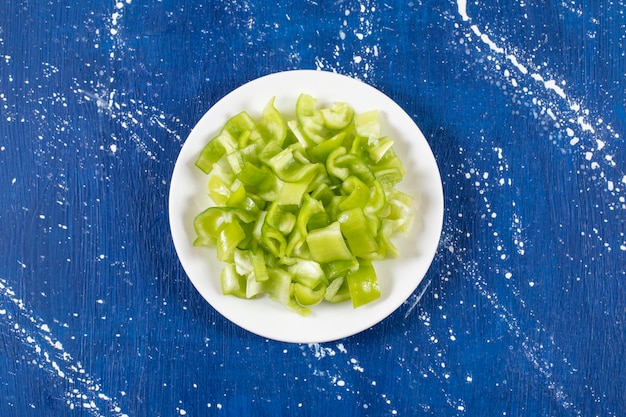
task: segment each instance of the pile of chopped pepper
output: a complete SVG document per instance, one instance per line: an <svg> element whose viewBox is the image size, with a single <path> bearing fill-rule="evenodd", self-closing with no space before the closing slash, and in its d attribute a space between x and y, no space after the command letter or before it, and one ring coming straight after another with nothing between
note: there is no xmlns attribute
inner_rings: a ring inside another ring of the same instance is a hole
<svg viewBox="0 0 626 417"><path fill-rule="evenodd" d="M372 261L398 256L398 252L390 239L393 234L408 231L413 220L412 197L395 188L405 175L405 169L394 151L392 139L381 135L378 110L357 114L348 103L338 102L320 108L315 97L301 93L296 102L295 120L286 120L270 99L257 121L244 111L229 119L218 134L206 144L195 164L208 176L208 194L214 205L196 216L194 225L197 236L193 245L216 247L218 261L225 263L221 275L221 287L224 294L248 299L266 295L302 315L309 315L312 307L323 301L334 303L350 300L355 308L380 298L379 282Z"/></svg>

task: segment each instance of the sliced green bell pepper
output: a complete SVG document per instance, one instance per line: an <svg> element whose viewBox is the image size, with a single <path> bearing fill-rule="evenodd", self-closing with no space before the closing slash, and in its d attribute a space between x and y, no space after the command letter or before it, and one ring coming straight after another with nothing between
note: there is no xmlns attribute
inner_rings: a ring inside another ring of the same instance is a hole
<svg viewBox="0 0 626 417"><path fill-rule="evenodd" d="M308 177L313 177L320 168L318 164L302 160L301 153L297 152L302 146L297 143L287 147L270 158L268 164L279 179L285 182L298 182Z"/></svg>
<svg viewBox="0 0 626 417"><path fill-rule="evenodd" d="M362 209L358 208L354 208L343 212L339 215L338 220L341 230L347 241L352 254L357 257L366 258L378 250L378 244L376 240L375 234Z"/></svg>
<svg viewBox="0 0 626 417"><path fill-rule="evenodd" d="M220 276L222 292L225 295L232 295L241 298L246 298L247 277L237 273L234 264L228 263L223 268Z"/></svg>
<svg viewBox="0 0 626 417"><path fill-rule="evenodd" d="M370 110L370 111L359 113L354 116L354 120L356 132L358 136L369 139L371 137L377 138L381 136L380 131L380 127L379 114L378 110Z"/></svg>
<svg viewBox="0 0 626 417"><path fill-rule="evenodd" d="M267 104L262 113L261 118L258 124L258 128L263 138L266 143L272 142L282 147L287 135L287 124L281 114L276 108L274 104L276 98L272 98Z"/></svg>
<svg viewBox="0 0 626 417"><path fill-rule="evenodd" d="M361 261L358 270L347 275L346 278L353 306L356 308L372 302L380 297L380 290L378 281L375 270L370 261Z"/></svg>
<svg viewBox="0 0 626 417"><path fill-rule="evenodd" d="M301 206L298 212L295 227L291 235L290 235L286 250L286 255L291 256L298 253L306 241L309 230L308 226L311 218L317 214L325 213L324 207L322 205L319 201L313 198L308 194L304 194Z"/></svg>
<svg viewBox="0 0 626 417"><path fill-rule="evenodd" d="M209 207L194 218L194 227L197 237L194 241L194 246L212 246L216 245L221 228L226 224L235 222L253 223L255 219L253 214L239 209L223 207Z"/></svg>
<svg viewBox="0 0 626 417"><path fill-rule="evenodd" d="M353 256L345 242L338 222L332 222L329 226L311 231L306 238L306 240L312 259L319 263L326 263L339 260L350 260Z"/></svg>
<svg viewBox="0 0 626 417"><path fill-rule="evenodd" d="M222 131L215 137L208 142L203 149L196 160L195 165L206 174L210 173L213 167L213 164L217 162L222 156L237 149L237 138L233 138L231 134L225 131Z"/></svg>
<svg viewBox="0 0 626 417"><path fill-rule="evenodd" d="M220 276L223 293L243 298L253 298L265 294L301 315L311 315L311 307L324 300L333 303L350 299L356 308L380 297L377 278L371 261L399 255L390 238L396 233L407 231L413 219L412 198L394 187L407 174L392 147L392 139L381 136L377 110L358 114L347 103L335 102L330 106L318 108L316 99L303 93L297 99L295 120L285 120L272 99L267 103L257 123L247 112L238 113L227 121L218 134L207 143L196 160L197 167L208 175L209 196L217 206L206 209L194 218L195 246L216 246L218 259L226 264Z"/></svg>
<svg viewBox="0 0 626 417"><path fill-rule="evenodd" d="M300 94L296 102L296 118L298 125L300 131L304 137L308 146L321 143L326 139L327 131L324 125L324 120L321 113L316 107L317 103L317 99L307 94Z"/></svg>
<svg viewBox="0 0 626 417"><path fill-rule="evenodd" d="M244 111L230 118L225 124L218 135L209 141L200 153L196 161L195 165L207 175L211 172L213 164L224 155L238 149L239 140L241 135L254 130L256 126L256 124L250 115Z"/></svg>
<svg viewBox="0 0 626 417"><path fill-rule="evenodd" d="M332 151L343 145L345 141L347 136L347 132L341 131L328 139L312 147L308 148L308 152L314 160L321 162L325 162Z"/></svg>
<svg viewBox="0 0 626 417"><path fill-rule="evenodd" d="M344 275L331 281L326 290L325 300L331 303L337 303L345 301L351 298L350 292L347 281Z"/></svg>
<svg viewBox="0 0 626 417"><path fill-rule="evenodd" d="M392 148L394 141L388 137L383 137L379 138L377 137L373 137L368 140L367 151L370 157L375 164L379 162L384 156L388 150Z"/></svg>
<svg viewBox="0 0 626 417"><path fill-rule="evenodd" d="M323 122L326 127L331 130L342 130L348 127L352 122L354 118L354 110L349 104L342 102L334 102L330 108L325 108L320 110Z"/></svg>
<svg viewBox="0 0 626 417"><path fill-rule="evenodd" d="M354 176L350 176L341 184L342 191L345 197L338 205L338 210L345 211L355 208L359 208L363 209L370 201L370 189L360 180Z"/></svg>

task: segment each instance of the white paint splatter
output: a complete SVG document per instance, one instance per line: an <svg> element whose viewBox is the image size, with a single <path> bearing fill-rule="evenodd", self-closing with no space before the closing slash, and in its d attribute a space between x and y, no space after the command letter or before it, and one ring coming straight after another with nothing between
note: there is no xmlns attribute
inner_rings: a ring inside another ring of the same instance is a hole
<svg viewBox="0 0 626 417"><path fill-rule="evenodd" d="M358 79L366 79L372 76L375 70L375 64L380 54L379 43L373 35L378 28L375 22L379 21L376 3L367 0L361 3L357 11L349 9L343 10L343 18L338 21L339 27L337 31L337 43L333 50L332 59L325 56L315 58L315 65L318 70L330 70L336 72L339 67L344 71L345 67L339 60L346 54L349 61L347 74ZM339 7L345 7L340 2Z"/></svg>
<svg viewBox="0 0 626 417"><path fill-rule="evenodd" d="M457 7L459 15L461 16L463 21L469 21L470 19L468 15L467 16L466 5L466 0L458 0L457 3Z"/></svg>
<svg viewBox="0 0 626 417"><path fill-rule="evenodd" d="M129 94L114 87L116 78L116 74L113 69L108 72L98 69L93 80L87 81L74 80L75 86L73 92L86 102L95 102L99 112L107 115L130 133L124 138L128 138L138 151L143 153L152 160L158 161L161 155L165 154L165 148L154 135L150 127L156 126L165 130L173 140L182 141L179 131L187 129L177 117L168 117L156 107L148 105L135 98L129 97ZM125 56L125 42L123 21L126 5L130 5L132 1L126 0L125 4L119 1L114 4L114 8L110 15L104 23L105 31L96 30L96 43L101 33L108 37L109 53L111 61L116 61ZM114 154L120 150L120 144L118 139L113 137L118 143L110 144L106 147Z"/></svg>
<svg viewBox="0 0 626 417"><path fill-rule="evenodd" d="M432 279L429 279L418 294L414 298L412 301L410 306L406 312L404 316L405 319L410 315L413 309L417 306L424 295L426 291L429 287L431 285ZM451 248L453 249L452 245Z"/></svg>
<svg viewBox="0 0 626 417"><path fill-rule="evenodd" d="M611 124L606 123L604 117L594 117L592 112L580 104L585 100L572 97L565 89L566 83L551 75L544 65L535 65L529 61L522 65L519 57L528 55L518 51L518 47L507 45L505 38L499 38L497 42L476 24L467 26L466 39L471 42L474 36L478 38L481 44L488 46L490 54L487 58L493 63L499 73L507 63L512 65L512 70L517 70L523 78L516 79L509 70L505 68L505 77L515 89L515 94L533 98L528 101L538 108L537 114L548 116L555 128L564 133L560 136L567 138L567 143L584 158L587 163L578 173L582 173L586 170L599 171L590 175L595 180L604 184L600 187L617 199L608 201L610 211L617 208L626 209L626 205L621 200L626 189L618 186L623 173L619 168L611 151L614 140L621 137L620 133L615 131ZM458 13L463 22L472 21L471 17L466 14L466 0L457 0ZM532 85L541 86L541 90L532 89ZM517 51L512 53L507 51Z"/></svg>
<svg viewBox="0 0 626 417"><path fill-rule="evenodd" d="M39 368L53 378L60 378L67 387L65 394L67 406L71 409L82 407L91 415L97 417L105 416L128 417L121 409L113 398L103 393L99 380L85 371L80 361L74 359L70 353L65 350L62 344L53 334L49 325L33 313L22 299L18 297L5 279L0 278L0 313L3 317L3 323L22 344L31 350L30 357L25 363Z"/></svg>
<svg viewBox="0 0 626 417"><path fill-rule="evenodd" d="M322 344L318 343L307 344L313 351L314 355L315 358L319 359L323 358L327 356L335 356L336 354L335 350L329 347L323 346Z"/></svg>

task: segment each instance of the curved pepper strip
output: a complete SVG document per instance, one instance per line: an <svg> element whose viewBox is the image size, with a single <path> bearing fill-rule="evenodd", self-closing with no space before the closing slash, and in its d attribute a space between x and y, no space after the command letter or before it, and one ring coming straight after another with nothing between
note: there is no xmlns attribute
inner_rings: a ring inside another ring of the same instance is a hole
<svg viewBox="0 0 626 417"><path fill-rule="evenodd" d="M378 169L374 167L374 172L377 179L385 190L392 190L402 179L404 175L397 167L393 167Z"/></svg>
<svg viewBox="0 0 626 417"><path fill-rule="evenodd" d="M366 217L360 208L356 208L342 212L339 216L338 221L341 226L341 230L347 241L353 255L357 257L366 258L378 250L378 244L376 240L375 235Z"/></svg>
<svg viewBox="0 0 626 417"><path fill-rule="evenodd" d="M325 300L332 303L336 303L344 301L350 299L351 297L347 281L344 275L331 281L326 290Z"/></svg>
<svg viewBox="0 0 626 417"><path fill-rule="evenodd" d="M225 181L221 176L217 175L210 175L208 182L208 192L209 196L214 203L220 205L224 205L228 200L234 192L233 189L243 188L242 184L238 181L236 185L231 181Z"/></svg>
<svg viewBox="0 0 626 417"><path fill-rule="evenodd" d="M193 242L194 246L212 246L216 245L220 229L224 224L236 221L246 223L252 223L256 220L253 214L240 209L224 207L209 207L194 218L194 227L197 237Z"/></svg>
<svg viewBox="0 0 626 417"><path fill-rule="evenodd" d="M239 221L226 222L219 228L216 241L217 255L218 260L225 262L234 262L234 253L235 249L240 243L246 239L247 234L242 227Z"/></svg>
<svg viewBox="0 0 626 417"><path fill-rule="evenodd" d="M320 202L307 194L304 193L302 205L298 213L295 227L292 233L289 237L286 250L286 255L291 256L297 253L301 249L305 242L308 235L308 225L311 218L317 214L325 212L324 208Z"/></svg>
<svg viewBox="0 0 626 417"><path fill-rule="evenodd" d="M284 236L281 232L270 226L265 222L262 227L262 237L261 242L268 251L273 255L278 258L282 258L285 256L286 246L286 241Z"/></svg>
<svg viewBox="0 0 626 417"><path fill-rule="evenodd" d="M305 307L311 307L318 304L323 300L326 293L327 286L321 285L315 288L310 288L302 284L296 282L292 284L292 288L293 294L295 300L300 306Z"/></svg>
<svg viewBox="0 0 626 417"><path fill-rule="evenodd" d="M342 181L346 179L350 174L350 172L348 168L344 166L340 166L337 162L337 159L341 157L346 155L347 151L344 147L338 147L331 151L326 160L326 167L328 174Z"/></svg>
<svg viewBox="0 0 626 417"><path fill-rule="evenodd" d="M347 260L339 260L323 264L322 263L322 268L329 280L333 280L340 277L345 276L348 272L353 272L359 267L359 263L356 258L352 258Z"/></svg>
<svg viewBox="0 0 626 417"><path fill-rule="evenodd" d="M275 189L276 185L276 177L267 167L263 166L260 168L251 163L247 162L243 165L241 172L235 176L245 185L248 191L257 194L269 192Z"/></svg>
<svg viewBox="0 0 626 417"><path fill-rule="evenodd" d="M283 147L282 147L275 142L270 142L264 147L259 151L258 156L259 160L266 166L270 166L270 162L272 158L282 151L283 151Z"/></svg>
<svg viewBox="0 0 626 417"><path fill-rule="evenodd" d="M290 206L297 207L301 205L304 196L309 186L310 180L307 178L302 181L296 182L285 182L282 186L277 195L276 202L278 205L285 206Z"/></svg>
<svg viewBox="0 0 626 417"><path fill-rule="evenodd" d="M243 111L228 119L221 130L230 133L234 137L239 137L243 132L248 131L252 131L256 129L256 123L247 111Z"/></svg>
<svg viewBox="0 0 626 417"><path fill-rule="evenodd" d="M302 131L297 120L289 120L287 124L289 131L298 143L302 145L303 147L307 148L315 144L310 141L305 135Z"/></svg>
<svg viewBox="0 0 626 417"><path fill-rule="evenodd" d="M329 214L323 211L314 214L310 217L306 225L307 232L328 226L330 222Z"/></svg>
<svg viewBox="0 0 626 417"><path fill-rule="evenodd" d="M227 155L227 160L231 168L237 179L238 179L247 186L256 186L267 180L270 173L250 162L246 159L241 151L236 151Z"/></svg>
<svg viewBox="0 0 626 417"><path fill-rule="evenodd" d="M330 204L332 199L335 195L333 191L327 183L320 183L311 193L311 197L319 201L327 208Z"/></svg>
<svg viewBox="0 0 626 417"><path fill-rule="evenodd" d="M345 140L347 136L347 132L343 131L320 143L307 149L312 158L320 162L326 162L329 155L332 151L343 145Z"/></svg>
<svg viewBox="0 0 626 417"><path fill-rule="evenodd" d="M292 231L296 223L296 218L294 214L284 210L275 202L270 205L269 210L261 214L255 235L255 239L274 256L281 260L286 256L287 246L287 240L286 236Z"/></svg>
<svg viewBox="0 0 626 417"><path fill-rule="evenodd" d="M269 279L263 283L263 290L273 299L284 305L289 305L291 297L291 285L292 279L291 274L284 270L279 268L268 268Z"/></svg>
<svg viewBox="0 0 626 417"><path fill-rule="evenodd" d="M281 114L274 106L275 98L272 98L265 107L262 113L258 128L265 142L266 143L273 142L280 146L282 146L287 134L287 125Z"/></svg>
<svg viewBox="0 0 626 417"><path fill-rule="evenodd" d="M369 215L381 213L380 212L384 209L387 204L387 200L385 192L383 187L379 180L375 180L372 185L370 189L370 194L369 199L366 205L365 204L364 212Z"/></svg>
<svg viewBox="0 0 626 417"><path fill-rule="evenodd" d="M398 220L398 227L393 231L398 231L403 232L407 230L413 220L414 216L412 209L413 197L405 193L395 189L389 202L389 206L391 209L390 214L386 217L390 220ZM404 229L400 228L405 225Z"/></svg>
<svg viewBox="0 0 626 417"><path fill-rule="evenodd" d="M353 256L345 242L338 222L333 222L327 227L311 231L307 236L306 240L312 259L321 264L339 260L350 260Z"/></svg>
<svg viewBox="0 0 626 417"><path fill-rule="evenodd" d="M236 180L232 184L230 189L230 193L226 199L223 204L228 207L234 207L244 209L243 205L246 200L247 194L246 189L244 185L241 181ZM212 195L211 190L209 196L213 196Z"/></svg>
<svg viewBox="0 0 626 417"><path fill-rule="evenodd" d="M356 271L347 275L346 277L353 306L356 308L371 302L380 297L380 292L378 280L374 269L370 261L363 260L360 263L359 269Z"/></svg>
<svg viewBox="0 0 626 417"><path fill-rule="evenodd" d="M262 200L255 199L253 195L249 195L246 191L245 187L239 181L239 187L234 190L225 202L225 206L239 209L251 214L252 215L258 215L263 208L262 204Z"/></svg>
<svg viewBox="0 0 626 417"><path fill-rule="evenodd" d="M266 281L259 283L263 292L269 295L270 298L288 307L299 314L307 317L311 312L310 308L301 306L297 302L292 296L293 291L292 280L292 275L286 271L280 268L268 268L268 274L269 278Z"/></svg>
<svg viewBox="0 0 626 417"><path fill-rule="evenodd" d="M326 292L328 281L322 269L318 263L308 260L302 260L288 267L288 271L292 276L292 286L293 296L298 305L305 307L310 307L315 305L322 301Z"/></svg>
<svg viewBox="0 0 626 417"><path fill-rule="evenodd" d="M383 220L382 223L378 238L380 256L385 257L389 256L394 258L398 258L398 251L396 247L391 240L391 235L393 234L395 226L392 221L388 220Z"/></svg>
<svg viewBox="0 0 626 417"><path fill-rule="evenodd" d="M338 203L338 210L344 211L356 208L363 208L370 202L370 189L360 180L354 176L350 176L342 183L341 188L346 197Z"/></svg>
<svg viewBox="0 0 626 417"><path fill-rule="evenodd" d="M257 248L250 251L250 257L252 268L255 278L259 282L264 282L269 279L269 275L267 269L267 265L265 257L263 251Z"/></svg>
<svg viewBox="0 0 626 417"><path fill-rule="evenodd" d="M232 295L241 298L246 298L247 277L236 272L235 264L229 263L224 266L221 272L220 278L222 293L225 295Z"/></svg>
<svg viewBox="0 0 626 417"><path fill-rule="evenodd" d="M234 139L230 133L223 131L208 142L200 153L195 163L198 168L206 174L209 174L212 170L215 163L225 154L235 151L237 147L236 137Z"/></svg>
<svg viewBox="0 0 626 417"><path fill-rule="evenodd" d="M309 146L323 142L325 140L328 133L324 125L324 120L320 112L316 109L317 99L307 94L300 94L296 102L296 117L300 130Z"/></svg>
<svg viewBox="0 0 626 417"><path fill-rule="evenodd" d="M311 289L318 288L321 284L325 287L328 283L328 280L320 264L311 260L301 260L289 266L287 271L292 274L292 281L299 283Z"/></svg>
<svg viewBox="0 0 626 417"><path fill-rule="evenodd" d="M239 149L242 149L246 147L252 139L253 136L251 131L249 130L245 130L247 131L242 132L238 138L237 139L237 145Z"/></svg>
<svg viewBox="0 0 626 417"><path fill-rule="evenodd" d="M296 224L296 216L292 213L282 208L285 206L281 206L278 202L273 202L270 206L267 212L265 219L265 224L275 229L280 232L285 236L291 233Z"/></svg>
<svg viewBox="0 0 626 417"><path fill-rule="evenodd" d="M386 153L394 145L394 141L388 137L383 137L379 138L369 138L367 146L367 151L370 157L374 163L378 163L382 159Z"/></svg>
<svg viewBox="0 0 626 417"><path fill-rule="evenodd" d="M222 156L233 151L237 150L240 136L245 132L255 130L256 124L250 115L245 111L237 114L229 119L222 128L219 134L210 140L200 153L194 164L206 174L210 173L214 163L218 161Z"/></svg>
<svg viewBox="0 0 626 417"><path fill-rule="evenodd" d="M269 159L268 164L269 166L279 179L286 182L297 182L301 181L308 176L314 176L315 174L320 168L319 164L308 162L302 162L295 152L301 146L298 144L294 144L289 146Z"/></svg>
<svg viewBox="0 0 626 417"><path fill-rule="evenodd" d="M369 156L366 152L366 148L364 144L367 139L360 136L355 136L350 144L350 148L348 153L356 156L360 159L369 158ZM368 163L369 165L369 160Z"/></svg>
<svg viewBox="0 0 626 417"><path fill-rule="evenodd" d="M372 110L357 114L354 117L354 122L357 135L364 138L368 139L371 137L380 137L380 127L379 114L378 110Z"/></svg>
<svg viewBox="0 0 626 417"><path fill-rule="evenodd" d="M331 130L341 130L345 129L353 122L354 116L354 110L349 104L342 102L334 102L330 108L325 108L320 110L324 125Z"/></svg>
<svg viewBox="0 0 626 417"><path fill-rule="evenodd" d="M387 150L387 151L378 163L372 166L372 170L386 188L392 188L403 179L406 174L406 172L402 163L392 148ZM382 175L387 175L389 176L388 180L383 180Z"/></svg>
<svg viewBox="0 0 626 417"><path fill-rule="evenodd" d="M337 156L334 162L335 166L347 169L350 174L355 176L365 183L365 185L370 186L376 178L373 172L364 160L353 154L342 155Z"/></svg>

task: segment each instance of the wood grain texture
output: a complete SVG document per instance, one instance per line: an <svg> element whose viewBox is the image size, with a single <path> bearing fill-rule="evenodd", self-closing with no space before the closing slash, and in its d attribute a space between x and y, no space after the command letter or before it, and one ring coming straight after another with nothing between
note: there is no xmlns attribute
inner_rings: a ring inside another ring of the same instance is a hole
<svg viewBox="0 0 626 417"><path fill-rule="evenodd" d="M624 268L626 264L625 75L626 9L619 1L544 2L539 5L510 1L493 2L303 1L277 5L255 0L225 2L123 0L119 2L8 2L0 18L0 272L0 416L342 415L347 416L618 416L624 414L626 302ZM423 130L438 161L444 184L446 212L439 252L421 286L398 311L370 330L337 342L311 345L284 344L259 338L225 320L198 295L179 264L169 233L167 201L172 170L185 138L198 119L223 95L258 76L289 69L321 69L356 77L380 89L401 105Z"/></svg>

